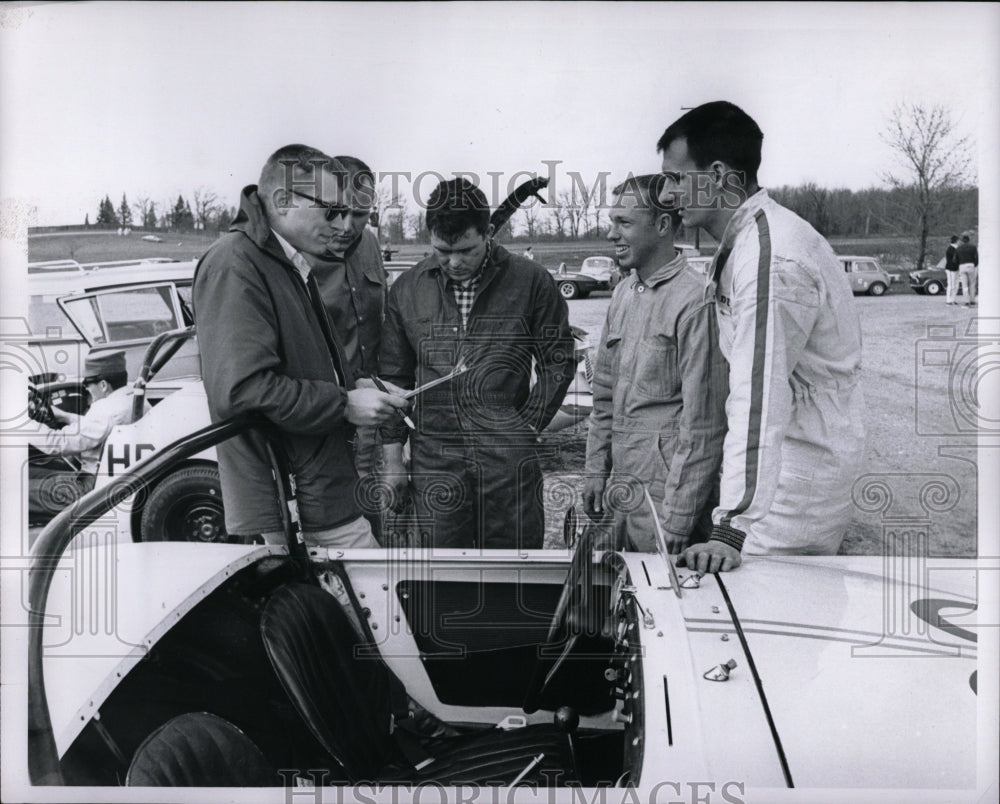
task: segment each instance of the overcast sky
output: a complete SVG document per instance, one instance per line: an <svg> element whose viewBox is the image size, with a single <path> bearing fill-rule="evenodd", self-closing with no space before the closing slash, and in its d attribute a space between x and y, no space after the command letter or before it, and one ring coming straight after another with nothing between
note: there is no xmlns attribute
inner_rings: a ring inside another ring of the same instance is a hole
<svg viewBox="0 0 1000 804"><path fill-rule="evenodd" d="M241 186L255 182L266 155L285 143L302 141L332 153L354 153L380 171L439 172L503 172L502 187L517 170L550 172L543 162L557 160L557 182L575 171L589 183L603 170L613 176L658 169L655 141L683 107L721 98L738 103L759 122L766 136L761 180L765 187L814 181L828 187L862 188L879 184L893 157L878 136L893 105L901 101L949 104L964 132L996 142L998 7L944 4L767 5L563 3L443 4L182 4L94 3L4 6L0 62L0 193L38 207L32 225L82 223L85 213L95 219L99 198L146 197L161 203L204 186L234 204ZM436 180L428 178L415 191L425 198Z"/></svg>

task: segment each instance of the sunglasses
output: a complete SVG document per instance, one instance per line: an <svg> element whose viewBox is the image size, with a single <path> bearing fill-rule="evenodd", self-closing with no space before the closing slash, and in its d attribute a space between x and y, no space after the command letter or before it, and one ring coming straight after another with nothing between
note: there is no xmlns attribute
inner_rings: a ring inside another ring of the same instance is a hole
<svg viewBox="0 0 1000 804"><path fill-rule="evenodd" d="M325 210L325 217L327 221L332 221L339 217L349 215L352 211L350 207L340 204L332 204L292 189L291 193L311 201Z"/></svg>

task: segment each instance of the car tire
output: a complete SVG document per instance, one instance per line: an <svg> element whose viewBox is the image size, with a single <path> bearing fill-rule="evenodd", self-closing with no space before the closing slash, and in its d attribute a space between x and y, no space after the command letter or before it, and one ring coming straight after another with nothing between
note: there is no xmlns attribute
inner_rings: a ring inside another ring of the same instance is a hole
<svg viewBox="0 0 1000 804"><path fill-rule="evenodd" d="M925 293L925 289L921 287L914 287L912 288L914 292L915 293L919 295L924 295Z"/></svg>
<svg viewBox="0 0 1000 804"><path fill-rule="evenodd" d="M140 528L141 540L145 542L163 541L226 542L228 538L225 527L223 502L218 469L213 466L195 466L182 469L169 476L155 487L144 507Z"/></svg>
<svg viewBox="0 0 1000 804"><path fill-rule="evenodd" d="M869 286L867 293L872 296L879 296L884 295L887 289L886 285L880 282L876 282Z"/></svg>
<svg viewBox="0 0 1000 804"><path fill-rule="evenodd" d="M930 281L925 287L925 292L929 295L938 295L942 292L943 288L941 284L936 281Z"/></svg>
<svg viewBox="0 0 1000 804"><path fill-rule="evenodd" d="M558 284L558 287L561 297L567 300L575 299L580 295L578 287L574 282L564 281Z"/></svg>

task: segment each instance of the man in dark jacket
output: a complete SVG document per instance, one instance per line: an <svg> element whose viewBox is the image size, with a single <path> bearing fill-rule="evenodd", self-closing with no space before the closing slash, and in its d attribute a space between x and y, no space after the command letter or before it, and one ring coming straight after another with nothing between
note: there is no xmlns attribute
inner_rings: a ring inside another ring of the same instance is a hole
<svg viewBox="0 0 1000 804"><path fill-rule="evenodd" d="M495 245L486 195L465 179L441 182L428 200L427 223L434 254L400 276L391 287L380 355L380 375L401 387L412 388L443 377L463 363L469 371L416 396L411 471L418 528L432 545L444 547L541 548L544 534L544 511L536 437L556 412L575 371L567 308L546 268ZM387 476L401 495L406 487L401 451L408 434L405 425L382 427Z"/></svg>
<svg viewBox="0 0 1000 804"><path fill-rule="evenodd" d="M306 542L323 546L374 547L376 543L356 501L356 474L349 445L355 425L376 425L388 420L408 404L400 397L356 381L323 306L312 270L313 262L324 257L351 208L345 203L345 169L337 162L314 148L291 144L273 154L264 166L259 185L243 189L239 214L228 234L216 242L200 261L194 277L193 298L205 385L212 421L254 412L271 421L281 434L295 478L299 517ZM282 518L262 438L254 433L229 440L217 448L228 532L239 537L262 536L269 542L281 540Z"/></svg>
<svg viewBox="0 0 1000 804"><path fill-rule="evenodd" d="M950 239L950 243L946 250L945 261L944 267L946 271L947 286L946 299L946 304L951 305L956 304L956 300L958 287L958 265L956 261L957 247L959 240L958 236L953 235Z"/></svg>
<svg viewBox="0 0 1000 804"><path fill-rule="evenodd" d="M966 301L965 307L976 307L978 271L978 251L976 246L972 244L969 234L964 234L960 244L956 250L955 260L958 265L959 275Z"/></svg>

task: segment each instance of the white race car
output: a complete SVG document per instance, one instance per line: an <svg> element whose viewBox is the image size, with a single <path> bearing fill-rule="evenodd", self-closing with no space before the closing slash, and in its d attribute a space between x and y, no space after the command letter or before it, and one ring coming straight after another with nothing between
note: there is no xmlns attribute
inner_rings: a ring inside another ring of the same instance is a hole
<svg viewBox="0 0 1000 804"><path fill-rule="evenodd" d="M566 533L572 550L306 550L288 520L289 547L165 542L130 544L107 539L101 523L117 499L97 489L50 522L33 547L28 604L5 624L28 626L28 726L17 734L25 750L4 751L5 773L24 774L52 801L60 798L51 786L88 786L96 800L120 800L119 786L135 787L128 800L176 800L150 787L272 787L261 800L350 800L422 793L469 802L521 801L507 789L518 784L524 796L567 787L605 788L601 801L788 801L788 788L840 794L832 800L872 801L887 791L898 801L930 791L946 801L975 800L995 774L995 758L977 771L977 574L984 562L919 558L893 541L886 557L749 557L737 572L702 577L676 567L670 555L595 550L596 527ZM130 494L251 423L229 422L205 428L162 450L120 477L117 493ZM277 477L284 478L275 439Z"/></svg>

